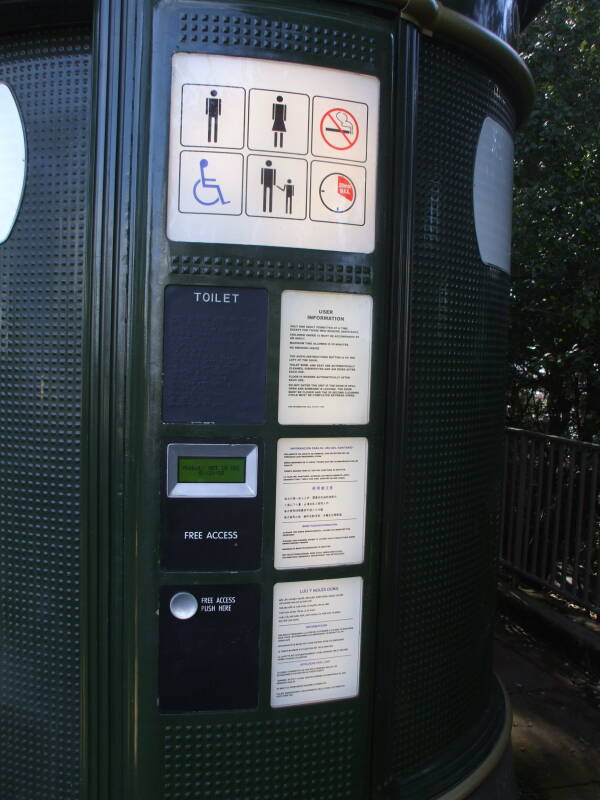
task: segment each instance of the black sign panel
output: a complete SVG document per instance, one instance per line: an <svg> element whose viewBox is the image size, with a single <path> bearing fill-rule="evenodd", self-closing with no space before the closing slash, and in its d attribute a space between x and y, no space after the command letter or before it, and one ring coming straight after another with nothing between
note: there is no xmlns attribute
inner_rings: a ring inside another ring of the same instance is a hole
<svg viewBox="0 0 600 800"><path fill-rule="evenodd" d="M165 289L163 417L165 422L202 422L240 424L265 422L267 342L268 295L265 289L229 288L171 285Z"/></svg>
<svg viewBox="0 0 600 800"><path fill-rule="evenodd" d="M162 712L179 712L255 708L258 701L259 607L260 599L260 586L247 585L166 586L161 589L160 612L159 687L159 705ZM197 610L188 618L179 618L171 611L171 600L180 593L186 593L196 598Z"/></svg>
<svg viewBox="0 0 600 800"><path fill-rule="evenodd" d="M262 532L262 497L253 498L199 499L171 499L165 501L161 558L163 568L169 570L193 571L250 570L260 568Z"/></svg>

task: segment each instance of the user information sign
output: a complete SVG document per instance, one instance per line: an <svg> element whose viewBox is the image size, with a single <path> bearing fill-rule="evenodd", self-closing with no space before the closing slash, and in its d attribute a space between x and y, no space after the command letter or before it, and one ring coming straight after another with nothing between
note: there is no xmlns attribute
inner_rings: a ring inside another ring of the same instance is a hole
<svg viewBox="0 0 600 800"><path fill-rule="evenodd" d="M287 290L282 293L281 316L278 422L285 425L328 424L368 424L369 417L373 298L369 295L344 293Z"/></svg>
<svg viewBox="0 0 600 800"><path fill-rule="evenodd" d="M368 253L374 250L375 228L379 78L334 69L260 59L178 52L172 58L167 234L174 241L267 245Z"/></svg>

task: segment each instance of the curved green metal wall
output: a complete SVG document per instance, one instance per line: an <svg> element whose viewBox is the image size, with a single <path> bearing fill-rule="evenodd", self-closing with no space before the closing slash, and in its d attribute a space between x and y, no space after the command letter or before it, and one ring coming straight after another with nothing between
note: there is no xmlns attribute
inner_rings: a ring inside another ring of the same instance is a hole
<svg viewBox="0 0 600 800"><path fill-rule="evenodd" d="M506 267L483 262L474 217L474 171L482 130L489 121L506 146L531 103L532 78L510 45L518 17L525 25L540 3L398 2L210 2L203 0L102 0L92 5L56 4L63 17L48 13L49 3L0 1L0 77L13 91L24 119L28 153L25 193L15 228L0 250L0 644L0 792L17 800L353 800L513 797L508 745L510 710L492 669L496 536L502 455L504 362L510 277ZM380 80L378 157L373 252L168 239L166 230L171 58L177 52L239 58L230 86L242 85L245 59L321 67ZM163 419L165 296L174 290L259 292L264 304L265 420L209 424ZM167 568L162 557L166 444L193 441L258 443L261 552L247 568L187 567L184 559ZM368 422L282 425L277 415L282 297L288 290L370 300L373 310L370 411ZM278 440L290 437L353 437L368 441L365 555L359 564L282 571L274 563ZM281 708L270 705L273 602L276 583L359 578L363 587L359 693L343 699ZM257 599L258 616L247 626L257 669L256 699L246 708L160 710L160 674L180 630L168 628L168 598L176 591L198 592L207 585Z"/></svg>

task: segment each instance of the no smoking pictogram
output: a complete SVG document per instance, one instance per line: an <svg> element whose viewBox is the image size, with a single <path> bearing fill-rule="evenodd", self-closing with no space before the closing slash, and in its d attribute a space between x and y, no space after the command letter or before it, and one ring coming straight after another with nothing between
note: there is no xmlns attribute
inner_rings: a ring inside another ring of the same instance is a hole
<svg viewBox="0 0 600 800"><path fill-rule="evenodd" d="M359 135L359 125L355 116L346 108L337 107L327 110L321 119L320 126L320 130L321 136L327 145L336 150L342 151L352 148L357 142Z"/></svg>

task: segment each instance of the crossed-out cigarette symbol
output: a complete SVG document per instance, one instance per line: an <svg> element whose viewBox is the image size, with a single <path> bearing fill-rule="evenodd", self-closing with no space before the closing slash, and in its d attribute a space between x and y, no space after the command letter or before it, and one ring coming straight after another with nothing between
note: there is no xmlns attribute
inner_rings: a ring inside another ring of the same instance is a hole
<svg viewBox="0 0 600 800"><path fill-rule="evenodd" d="M346 109L340 107L328 110L323 116L321 120L320 127L321 136L327 145L336 150L345 150L349 149L355 145L359 136L359 127L357 119L351 112Z"/></svg>

